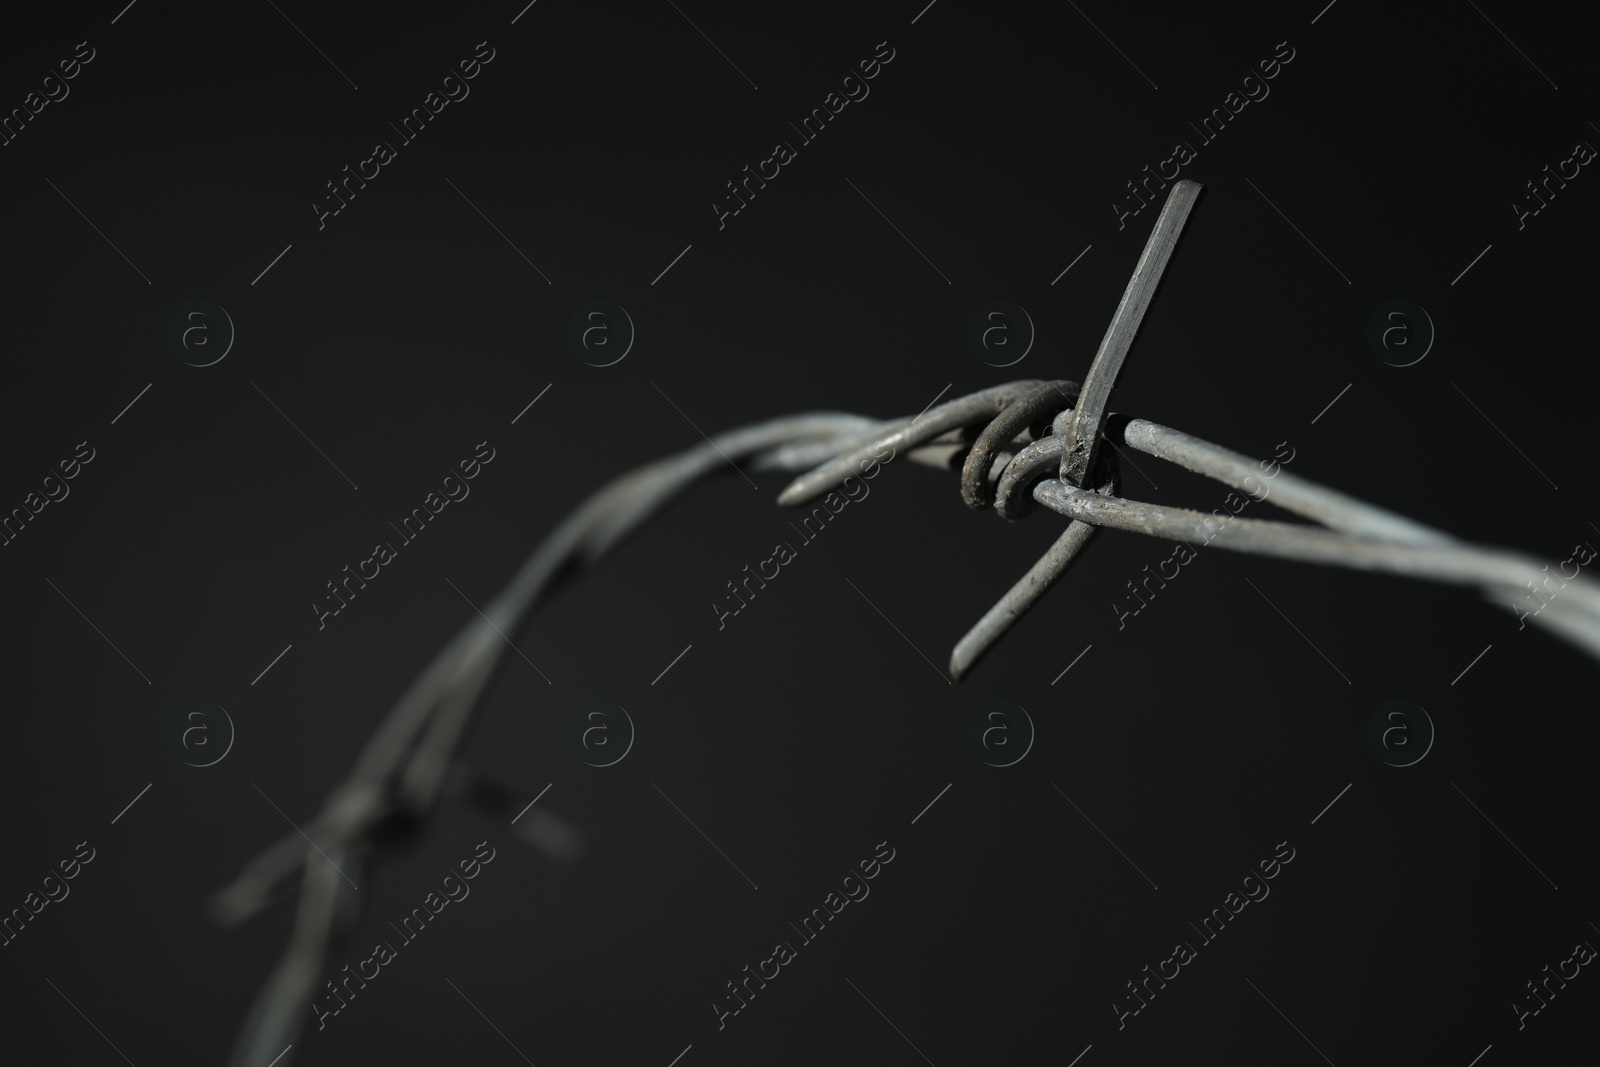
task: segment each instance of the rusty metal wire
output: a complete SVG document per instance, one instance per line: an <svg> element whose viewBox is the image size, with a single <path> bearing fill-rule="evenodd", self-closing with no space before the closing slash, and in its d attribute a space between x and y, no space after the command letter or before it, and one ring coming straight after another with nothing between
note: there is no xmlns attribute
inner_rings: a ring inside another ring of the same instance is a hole
<svg viewBox="0 0 1600 1067"><path fill-rule="evenodd" d="M779 505L798 505L840 485L886 447L918 463L949 470L961 459L960 492L967 506L1019 521L1041 505L1070 519L1061 536L954 647L949 670L958 679L1065 573L1102 527L1184 542L1201 535L1223 549L1475 587L1500 604L1548 576L1537 559L1512 550L1475 545L1280 469L1271 482L1274 502L1311 523L1235 518L1207 533L1201 512L1122 498L1116 452L1093 447L1102 439L1169 461L1246 493L1262 466L1241 454L1148 421L1107 414L1112 381L1099 375L1096 358L1093 413L1076 410L1081 388L1071 381L1019 380L951 400L915 416L884 421L846 413L808 413L736 429L618 477L590 497L534 550L499 594L468 621L401 696L318 815L256 857L213 901L217 920L231 924L261 912L298 876L302 890L289 945L252 1006L230 1060L231 1067L267 1067L303 1027L334 937L354 924L358 909L352 886L385 827L422 821L443 799L456 752L509 645L508 638L557 582L599 559L673 498L707 475L744 463L753 469L803 472L779 494ZM1113 378L1156 285L1188 206L1169 218L1164 211L1103 344ZM1545 604L1533 620L1600 659L1600 583L1581 575L1564 579L1561 598ZM1080 488L1068 474L1093 469L1095 489ZM1191 206L1199 187L1183 191ZM1086 447L1086 426L1097 434Z"/></svg>

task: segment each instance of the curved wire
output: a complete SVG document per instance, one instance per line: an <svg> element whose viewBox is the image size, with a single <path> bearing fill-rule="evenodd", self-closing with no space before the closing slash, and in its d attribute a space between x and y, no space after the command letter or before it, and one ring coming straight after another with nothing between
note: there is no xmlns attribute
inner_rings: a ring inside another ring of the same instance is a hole
<svg viewBox="0 0 1600 1067"><path fill-rule="evenodd" d="M988 388L904 419L882 420L844 413L809 413L730 430L678 454L621 475L593 494L539 544L500 593L464 625L404 692L318 815L256 857L212 902L218 921L236 922L262 911L298 872L302 891L289 946L253 1004L229 1063L234 1067L266 1067L300 1030L333 938L356 919L356 901L342 871L361 872L380 826L398 818L420 819L437 805L450 763L507 648L501 634L520 627L539 600L574 567L594 563L674 497L708 474L742 461L757 469L805 471L778 496L780 505L800 504L840 484L887 446L917 463L949 469L961 458L961 491L967 506L994 509L1010 521L1023 517L1036 501L1072 520L1054 544L955 646L951 674L960 678L1062 575L1102 525L1185 542L1208 517L1197 511L1122 499L1114 453L1097 453L1095 491L1044 476L1059 467L1079 388L1073 382L1028 380ZM1277 504L1322 526L1232 518L1207 539L1227 549L1479 587L1492 597L1545 577L1536 559L1520 552L1464 543L1442 532L1279 469L1270 482ZM1106 427L1127 445L1247 492L1265 467L1238 453L1148 421L1111 418ZM1546 604L1533 619L1600 659L1600 584L1583 575L1561 579L1572 594ZM1026 440L1054 412L1044 437ZM322 863L304 842L320 840Z"/></svg>
<svg viewBox="0 0 1600 1067"><path fill-rule="evenodd" d="M405 691L359 756L350 775L313 819L260 854L213 900L213 914L220 922L238 922L262 910L297 872L303 888L289 945L249 1012L229 1062L234 1067L264 1067L292 1043L304 1022L334 935L355 919L355 898L344 873L359 878L374 832L395 818L421 818L437 801L445 769L507 647L499 632L515 630L538 600L572 563L592 563L693 482L733 461L757 457L786 469L804 469L818 456L857 445L864 431L880 434L884 424L855 415L816 413L770 421L730 431L673 456L620 476L595 493L543 540L496 597L473 616ZM306 844L307 838L321 842L319 855Z"/></svg>
<svg viewBox="0 0 1600 1067"><path fill-rule="evenodd" d="M1176 541L1192 541L1197 531L1209 542L1237 551L1389 573L1449 584L1475 586L1500 606L1549 577L1548 566L1525 554L1462 542L1449 534L1278 468L1269 480L1264 473L1269 464L1147 420L1110 417L1106 426L1131 448L1180 465L1263 500L1267 492L1284 509L1323 524L1318 527L1256 519L1231 519L1214 534L1200 525L1214 518L1196 511L1121 499L1102 486L1091 492L1045 476L1053 460L1060 463L1073 413L1069 406L1056 414L1048 435L1023 447L999 472L992 495L971 489L970 473L999 456L971 455L963 476L963 500L978 509L992 499L995 510L1010 520L1024 515L1029 498L1082 524L1111 527ZM948 665L952 678L960 678L1059 578L1091 539L1090 531L1070 525L1059 539L956 644ZM990 389L950 401L922 416L944 428L985 424L977 439L1011 435L1045 411L1052 389L1072 384L1028 382ZM1600 584L1583 574L1560 578L1565 599L1546 601L1531 619L1600 659ZM779 497L780 504L798 503L835 487L854 469L853 463L835 459L796 479ZM904 428L876 435L864 452L907 437Z"/></svg>

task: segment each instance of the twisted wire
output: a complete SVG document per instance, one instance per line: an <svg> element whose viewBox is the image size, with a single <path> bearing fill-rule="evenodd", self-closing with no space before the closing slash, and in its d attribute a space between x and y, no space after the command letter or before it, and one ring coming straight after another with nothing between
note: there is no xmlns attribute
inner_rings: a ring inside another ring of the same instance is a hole
<svg viewBox="0 0 1600 1067"><path fill-rule="evenodd" d="M258 855L212 902L219 922L236 923L263 910L298 874L302 891L288 948L249 1010L229 1067L266 1067L282 1058L301 1028L334 938L354 924L359 911L346 870L360 872L384 827L420 823L442 800L455 755L516 630L556 583L600 559L667 502L724 465L803 472L780 493L779 505L795 506L838 486L887 447L919 464L952 470L959 459L962 502L1017 522L1042 505L1069 518L1061 535L954 647L949 665L952 678L960 678L1061 578L1102 526L1185 542L1211 518L1199 512L1121 498L1116 452L1098 449L1102 439L1162 458L1254 496L1248 484L1260 465L1241 454L1148 421L1111 415L1106 409L1116 377L1201 187L1185 179L1175 184L1082 387L1071 381L1024 380L987 388L906 418L880 420L844 413L806 413L736 429L618 477L590 496L536 547L501 592L463 626L404 692L317 816ZM1274 477L1278 505L1316 525L1231 518L1205 541L1236 551L1477 587L1496 600L1544 577L1533 556L1474 544L1281 470ZM1600 659L1600 582L1562 575L1564 599L1543 604L1532 620Z"/></svg>
<svg viewBox="0 0 1600 1067"><path fill-rule="evenodd" d="M740 461L757 470L804 471L779 494L780 505L797 505L829 491L888 445L915 462L949 470L959 457L962 501L1017 521L1037 503L1070 519L1062 535L957 644L951 656L951 676L959 678L1062 576L1102 526L1177 541L1189 541L1210 515L1116 496L1120 481L1114 450L1097 453L1095 490L1080 489L1047 474L1058 469L1077 386L1069 381L1011 382L949 401L914 418L879 420L843 413L809 413L728 431L687 450L620 476L592 495L536 548L500 593L471 618L402 695L318 815L256 857L213 901L218 921L234 923L261 911L298 873L302 891L290 944L246 1019L231 1065L262 1067L299 1032L333 938L356 919L355 898L340 869L358 878L379 828L398 819L420 820L438 803L445 773L507 648L501 632L514 632L557 581L577 566L592 565L655 512L707 475ZM1237 518L1210 534L1209 543L1237 551L1478 587L1493 598L1544 576L1536 558L1510 550L1472 544L1282 470L1272 481L1277 504L1320 525ZM1246 491L1259 466L1247 457L1155 423L1112 417L1106 426L1124 445ZM1551 602L1533 619L1600 659L1600 585L1583 575L1565 580L1563 600ZM320 841L320 856L305 839Z"/></svg>

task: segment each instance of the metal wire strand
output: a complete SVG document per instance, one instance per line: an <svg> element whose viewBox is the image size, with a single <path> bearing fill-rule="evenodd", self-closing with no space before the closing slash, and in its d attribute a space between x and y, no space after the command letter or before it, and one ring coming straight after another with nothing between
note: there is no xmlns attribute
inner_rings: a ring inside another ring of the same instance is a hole
<svg viewBox="0 0 1600 1067"><path fill-rule="evenodd" d="M1461 546L1461 542L1451 535L1279 469L1271 482L1278 506L1317 521L1332 529L1371 539L1418 545ZM1252 478L1261 483L1249 458L1176 430L1143 420L1128 421L1123 437L1129 446L1176 463L1254 495L1248 484ZM1585 577L1578 598L1562 601L1543 622L1562 631L1571 641L1582 628L1585 615L1593 618L1593 626L1600 626L1600 617L1592 608L1592 583ZM1521 583L1485 583L1484 596L1492 603L1517 611L1514 600L1506 599L1522 595L1525 585L1536 590L1548 568L1546 564L1540 571L1523 577ZM1264 460L1254 466L1263 471L1272 464ZM1544 605L1535 617L1540 618L1551 605ZM1574 579L1558 578L1565 585Z"/></svg>
<svg viewBox="0 0 1600 1067"><path fill-rule="evenodd" d="M1130 447L1166 459L1254 495L1247 482L1259 478L1247 457L1141 419L1123 423L1106 412L1116 377L1201 187L1185 179L1174 184L1081 389L1075 382L1027 380L995 386L906 418L885 421L838 413L805 414L737 429L616 478L588 498L538 545L499 594L465 624L402 694L317 816L254 858L212 902L218 921L236 922L259 912L299 873L302 890L289 946L253 1004L230 1060L231 1067L267 1067L291 1051L334 937L354 922L358 906L348 872L360 873L380 826L393 820L425 818L442 798L454 756L508 647L502 635L516 630L543 595L579 566L592 564L695 480L741 462L755 469L806 470L779 495L780 505L798 505L840 484L890 448L915 462L948 468L961 459L961 494L968 507L993 507L1006 520L1020 519L1036 500L1072 519L1059 539L954 648L950 673L959 678L1076 560L1101 525L1179 540L1191 539L1199 512L1120 499L1116 461L1098 450L1100 440L1120 436ZM1492 599L1542 576L1534 559L1520 553L1465 544L1444 533L1279 470L1272 484L1279 505L1324 525L1316 527L1251 519L1230 519L1206 540L1223 548L1476 586ZM1600 658L1600 582L1564 579L1572 594L1543 606L1533 619ZM1025 432L1056 411L1050 434L1030 443ZM972 445L964 441L981 424Z"/></svg>
<svg viewBox="0 0 1600 1067"><path fill-rule="evenodd" d="M784 446L797 445L786 469L801 469L819 446L830 441L834 453L857 443L865 429L881 434L883 425L856 415L820 413L780 419L730 431L692 448L619 477L594 494L539 545L500 594L475 614L408 688L360 754L348 780L335 790L318 816L259 855L213 901L213 913L222 922L237 922L260 911L297 871L301 874L302 890L290 944L250 1010L230 1060L233 1067L265 1067L293 1042L303 1023L335 933L354 918L354 898L346 877L361 877L361 861L378 826L397 817L421 818L435 804L448 763L507 648L500 631L511 632L571 563L592 563L672 498L703 476L755 455L782 465ZM319 842L320 853L306 844L307 839Z"/></svg>
<svg viewBox="0 0 1600 1067"><path fill-rule="evenodd" d="M1079 392L1078 383L1063 380L1043 383L1035 390L1007 404L982 430L973 443L962 471L961 491L963 500L969 508L980 509L989 507L991 500L989 472L994 455L998 448L1032 425L1065 409L1070 409Z"/></svg>
<svg viewBox="0 0 1600 1067"><path fill-rule="evenodd" d="M1127 422L1122 438L1128 446L1155 457L1164 459L1256 497L1257 489L1250 488L1250 482L1269 487L1278 506L1352 535L1404 543L1449 545L1457 541L1452 536L1405 517L1364 502L1281 469L1269 476L1266 468L1279 466L1276 461L1258 461L1193 436L1139 418Z"/></svg>
<svg viewBox="0 0 1600 1067"><path fill-rule="evenodd" d="M1134 501L1104 499L1056 482L1040 482L1033 491L1039 502L1073 518L1174 540L1191 541L1198 534L1225 549L1390 573L1450 584L1475 585L1495 604L1507 593L1520 594L1524 586L1535 589L1549 568L1530 556L1508 550L1467 544L1441 532L1280 470L1273 484L1281 507L1324 522L1331 530L1266 520L1229 518L1212 530L1215 515ZM1247 458L1186 434L1138 419L1128 423L1124 439L1130 446L1169 459L1248 492L1247 480L1256 475ZM1562 579L1563 602L1544 605L1533 620L1600 658L1600 584L1581 574Z"/></svg>
<svg viewBox="0 0 1600 1067"><path fill-rule="evenodd" d="M955 645L949 661L949 670L953 681L962 678L1017 620L1030 609L1061 577L1098 531L1095 525L1074 519L1047 551ZM1098 493L1112 495L1119 489L1120 473L1111 453L1100 453L1095 460L1102 476ZM1026 463L1036 463L1042 457L1053 464L1063 449L1064 437L1053 434L1043 440L1056 442L1053 449L1040 449ZM1010 466L1023 462L1024 450ZM1002 484L1011 471L1009 466L1000 479Z"/></svg>
<svg viewBox="0 0 1600 1067"><path fill-rule="evenodd" d="M836 487L888 447L918 463L949 469L960 459L963 500L1015 520L1035 501L1073 520L1055 543L957 644L950 659L952 676L961 677L1062 575L1102 525L1187 542L1215 516L1120 498L1114 452L1097 453L1095 492L1042 476L1061 461L1076 384L1030 380L992 387L906 418L882 420L841 413L805 414L740 428L618 477L592 495L546 537L497 596L467 622L401 696L318 815L259 855L213 901L218 920L233 923L261 911L298 872L303 887L289 946L249 1013L230 1062L233 1067L264 1067L296 1038L336 933L353 923L357 905L346 875L359 875L380 825L397 818L421 819L438 803L452 760L506 651L502 635L518 628L541 597L577 565L592 564L698 479L740 463L758 470L806 471L782 491L779 504L796 505ZM1519 552L1474 545L1279 469L1270 481L1274 502L1323 526L1230 517L1206 541L1233 550L1479 587L1493 599L1544 577L1537 560ZM1238 453L1147 421L1111 419L1106 426L1131 448L1163 458L1253 495L1249 482L1262 479L1266 467ZM1600 584L1582 576L1564 580L1564 598L1544 605L1534 620L1600 659ZM1028 443L1023 432L1057 409L1050 434Z"/></svg>
<svg viewBox="0 0 1600 1067"><path fill-rule="evenodd" d="M1106 423L1107 405L1123 363L1130 350L1142 320L1154 296L1184 226L1203 188L1188 178L1173 183L1086 376L1081 397L1066 425L1059 430L1065 439L1059 476L1066 483L1082 487L1087 481Z"/></svg>
<svg viewBox="0 0 1600 1067"><path fill-rule="evenodd" d="M928 443L947 431L967 427L991 420L1016 401L1025 399L1047 383L1036 380L1025 380L997 386L946 402L913 419L895 420L892 429L877 435L855 450L841 454L795 480L779 494L779 506L791 506L803 503L843 483L846 477L857 474L861 464L876 459L884 447L900 451Z"/></svg>
<svg viewBox="0 0 1600 1067"><path fill-rule="evenodd" d="M1269 480L1265 472L1273 465L1146 420L1108 417L1105 425L1129 447L1175 463L1263 500L1268 493L1280 507L1323 524L1317 527L1255 519L1229 519L1215 535L1205 532L1216 516L1078 489L1055 479L1037 480L1064 452L1065 428L1073 423L1070 407L1054 417L1051 434L1022 448L995 477L994 508L1008 519L1023 514L1024 488L1032 483L1032 499L1078 522L1127 530L1176 541L1204 540L1232 550L1377 571L1445 583L1475 586L1500 607L1547 576L1539 562L1524 554L1465 543L1443 532L1277 468ZM1091 538L1088 531L1069 529L956 644L949 664L952 677L960 677L1057 581ZM1012 408L1039 399L1054 383L1027 382L1025 390L997 387L953 400L923 416L938 416L941 428L976 424L989 415L979 439L993 426L997 435L1012 432L1024 422ZM1546 603L1532 619L1600 659L1600 583L1581 575L1563 581L1575 591L1563 601ZM901 428L875 436L859 452L827 462L795 480L779 498L780 504L799 503L835 487L856 468L853 463L889 443L906 439L907 419L889 424ZM963 483L964 500L975 499Z"/></svg>
<svg viewBox="0 0 1600 1067"><path fill-rule="evenodd" d="M1448 546L1407 544L1352 537L1335 531L1278 521L1232 517L1218 524L1214 514L1117 498L1106 498L1053 480L1040 483L1034 490L1038 502L1074 519L1174 541L1197 541L1233 551L1381 572L1449 584L1519 588L1522 583L1542 577L1541 564L1532 557L1502 549L1460 543ZM1565 580L1566 608L1581 609L1595 623L1600 623L1600 584L1581 575Z"/></svg>
<svg viewBox="0 0 1600 1067"><path fill-rule="evenodd" d="M1033 510L1032 484L1047 473L1057 471L1066 439L1058 431L1052 433L1025 446L1006 467L1000 475L994 496L994 508L1001 517L1010 521L1018 520Z"/></svg>

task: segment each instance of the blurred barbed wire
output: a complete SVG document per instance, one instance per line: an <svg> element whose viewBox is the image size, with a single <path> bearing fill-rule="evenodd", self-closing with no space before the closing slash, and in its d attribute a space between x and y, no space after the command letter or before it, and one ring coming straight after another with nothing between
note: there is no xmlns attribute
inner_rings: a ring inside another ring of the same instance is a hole
<svg viewBox="0 0 1600 1067"><path fill-rule="evenodd" d="M539 544L503 588L432 660L396 703L317 816L255 857L212 901L216 920L229 925L257 915L299 878L300 897L288 948L254 1001L233 1051L230 1067L266 1067L282 1056L303 1026L334 938L359 917L354 886L386 830L421 824L447 796L505 811L520 800L514 789L478 779L456 763L455 755L514 634L551 590L595 563L658 510L703 478L727 468L804 472L779 495L779 505L801 505L841 485L889 448L919 464L959 471L963 503L1017 522L1041 505L1069 519L1064 532L954 647L948 669L959 679L1080 559L1099 528L1108 528L1179 542L1199 536L1222 549L1475 588L1501 608L1549 578L1548 565L1517 550L1474 544L1278 468L1270 476L1273 502L1309 523L1234 517L1212 529L1210 514L1121 497L1118 450L1098 450L1101 440L1176 464L1258 499L1269 464L1162 425L1106 411L1112 387L1200 186L1181 181L1174 186L1082 387L1071 381L1022 380L984 389L901 419L883 420L834 411L802 414L734 429L616 478L592 495ZM1600 659L1600 583L1580 574L1562 578L1561 597L1544 603L1531 620ZM520 832L555 858L571 860L582 836L558 818L541 813Z"/></svg>

